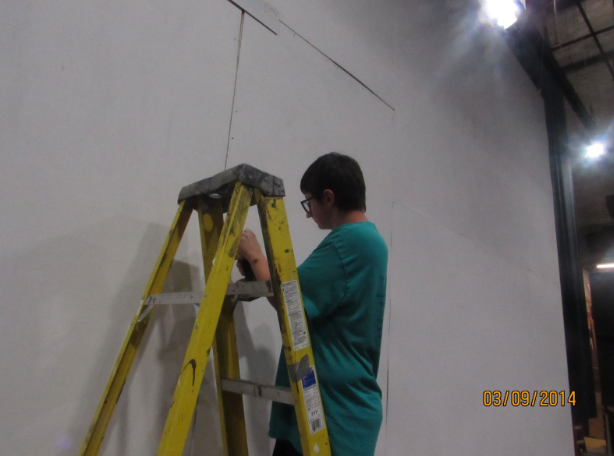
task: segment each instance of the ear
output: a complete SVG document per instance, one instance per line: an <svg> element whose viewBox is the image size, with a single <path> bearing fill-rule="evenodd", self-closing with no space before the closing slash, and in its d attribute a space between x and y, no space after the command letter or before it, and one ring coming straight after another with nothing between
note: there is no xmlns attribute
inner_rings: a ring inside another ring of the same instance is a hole
<svg viewBox="0 0 614 456"><path fill-rule="evenodd" d="M335 196L333 191L329 189L325 189L323 193L323 201L326 203L332 203L334 206L335 200Z"/></svg>

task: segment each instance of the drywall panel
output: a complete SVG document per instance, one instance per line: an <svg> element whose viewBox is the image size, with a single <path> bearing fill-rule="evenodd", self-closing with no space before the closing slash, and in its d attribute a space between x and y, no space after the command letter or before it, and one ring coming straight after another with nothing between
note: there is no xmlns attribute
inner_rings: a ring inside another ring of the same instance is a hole
<svg viewBox="0 0 614 456"><path fill-rule="evenodd" d="M395 101L394 192L395 198L391 264L391 321L389 339L389 402L386 444L387 453L460 455L481 454L572 454L570 408L484 407L482 394L486 390L568 390L566 364L547 138L541 99L495 30L490 29L463 8L441 7L432 2L414 2L399 5L396 60L399 89Z"/></svg>
<svg viewBox="0 0 614 456"><path fill-rule="evenodd" d="M374 222L385 239L390 238L391 184L388 178L395 163L389 159L393 127L393 111L301 38L282 26L277 37L251 18L246 16L244 25L228 161L228 168L244 161L284 179L287 194L285 202L297 262L301 263L327 233L319 230L311 220L307 219L299 203L304 197L298 185L303 172L318 156L331 151L347 153L358 160L365 174L367 189L367 216ZM240 326L249 337L241 341L240 353L258 354L258 362L242 358L242 368L246 374L261 381L273 381L281 345L275 312L265 301L242 305ZM252 418L250 433L255 454L267 454L268 404L262 401L248 401L248 412ZM386 357L383 353L379 379L385 391L386 377ZM255 231L260 230L255 211L248 219L248 225Z"/></svg>
<svg viewBox="0 0 614 456"><path fill-rule="evenodd" d="M391 265L392 297L390 336L387 441L388 454L395 454L401 447L404 454L464 455L477 454L572 454L570 407L512 407L511 402L505 407L484 407L483 394L485 390L517 391L568 390L559 288L556 284L545 283L537 274L487 250L472 240L443 226L435 219L396 202L394 209Z"/></svg>
<svg viewBox="0 0 614 456"><path fill-rule="evenodd" d="M408 7L400 16L411 18L399 31L398 76L408 83L401 87L397 98L395 148L406 166L395 168L396 195L410 206L430 215L449 228L472 239L521 266L526 266L549 282L558 282L554 217L545 125L541 98L496 32L481 24L475 15L437 15L438 10L426 6L416 10L416 18L410 15L414 10Z"/></svg>
<svg viewBox="0 0 614 456"><path fill-rule="evenodd" d="M0 6L0 151L0 211L4 214L0 236L0 277L3 293L0 327L0 385L0 455L73 455L78 453L122 342L176 210L176 198L181 186L224 169L241 13L229 3L183 0L171 3L132 1L90 1L38 2L9 0ZM139 372L129 379L108 432L101 455L154 454L178 374L194 312L190 309L167 309L155 315L145 340L148 350L134 362ZM199 234L191 227L171 273L170 290L201 289ZM210 445L219 445L219 439L210 434Z"/></svg>
<svg viewBox="0 0 614 456"><path fill-rule="evenodd" d="M346 0L338 1L318 0L307 2L296 1L266 0L277 11L282 22L366 85L390 105L395 106L394 52L396 11L398 0L388 0L376 2L365 0Z"/></svg>

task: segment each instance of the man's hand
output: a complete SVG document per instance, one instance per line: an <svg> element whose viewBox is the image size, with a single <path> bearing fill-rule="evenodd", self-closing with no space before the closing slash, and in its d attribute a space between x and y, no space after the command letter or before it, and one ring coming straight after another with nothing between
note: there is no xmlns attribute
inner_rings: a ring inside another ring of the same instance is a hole
<svg viewBox="0 0 614 456"><path fill-rule="evenodd" d="M267 260L261 248L253 231L247 229L243 231L240 240L237 255L237 266L241 275L245 276L246 271L241 263L241 260L247 260L253 271L256 281L267 281L271 280L269 268ZM268 297L268 301L275 307L274 298Z"/></svg>
<svg viewBox="0 0 614 456"><path fill-rule="evenodd" d="M237 258L239 259L241 257L247 260L251 263L257 262L263 255L262 250L254 232L248 229L243 231L239 244Z"/></svg>

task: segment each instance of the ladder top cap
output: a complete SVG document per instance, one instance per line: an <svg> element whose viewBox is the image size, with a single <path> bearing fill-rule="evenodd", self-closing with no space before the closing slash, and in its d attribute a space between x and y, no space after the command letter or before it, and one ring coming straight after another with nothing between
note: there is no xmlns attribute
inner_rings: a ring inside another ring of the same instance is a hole
<svg viewBox="0 0 614 456"><path fill-rule="evenodd" d="M261 190L264 195L275 197L284 197L285 195L283 180L271 174L266 173L248 164L241 164L213 176L199 181L186 186L181 189L178 199L179 204L185 200L200 196L205 196L213 194L218 195L217 198L225 201L229 200L236 182L241 182L247 185Z"/></svg>

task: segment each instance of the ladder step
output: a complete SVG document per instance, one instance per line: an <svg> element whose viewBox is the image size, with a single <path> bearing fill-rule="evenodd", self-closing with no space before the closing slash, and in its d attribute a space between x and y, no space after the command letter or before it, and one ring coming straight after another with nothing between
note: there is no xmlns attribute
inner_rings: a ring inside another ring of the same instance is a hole
<svg viewBox="0 0 614 456"><path fill-rule="evenodd" d="M226 296L239 296L239 300L243 299L274 296L271 283L270 281L255 281L251 282L239 282L228 285ZM185 305L189 304L196 305L200 304L203 292L175 292L171 293L154 294L149 296L146 301L146 305Z"/></svg>
<svg viewBox="0 0 614 456"><path fill-rule="evenodd" d="M292 393L290 388L279 387L268 385L263 385L243 380L238 380L222 379L222 390L224 391L247 395L266 399L290 405L294 405Z"/></svg>
<svg viewBox="0 0 614 456"><path fill-rule="evenodd" d="M234 296L239 295L240 299L244 297L250 297L254 298L261 297L269 297L274 296L274 294L271 281L241 281L235 283L229 284L226 293L227 296Z"/></svg>
<svg viewBox="0 0 614 456"><path fill-rule="evenodd" d="M200 304L203 292L175 292L169 293L154 294L147 297L146 305L187 305L191 304L196 305Z"/></svg>

